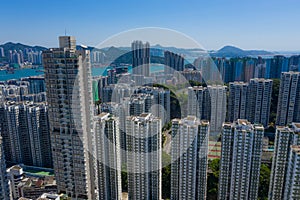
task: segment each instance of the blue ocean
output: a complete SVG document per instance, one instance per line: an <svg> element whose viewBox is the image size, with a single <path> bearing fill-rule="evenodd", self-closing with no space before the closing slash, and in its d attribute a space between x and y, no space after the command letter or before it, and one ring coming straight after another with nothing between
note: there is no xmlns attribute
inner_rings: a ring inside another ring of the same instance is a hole
<svg viewBox="0 0 300 200"><path fill-rule="evenodd" d="M7 71L5 70L0 70L0 81L4 81L12 79L19 79L25 77L42 75L44 74L43 69L44 68L39 68L35 69L15 69L13 73L7 73ZM111 68L109 67L99 67L95 68L92 68L92 75L94 76L107 75L107 70ZM150 68L151 73L156 72L162 71L164 70L164 66L162 65L151 65ZM132 66L128 66L128 71L130 74L132 70Z"/></svg>

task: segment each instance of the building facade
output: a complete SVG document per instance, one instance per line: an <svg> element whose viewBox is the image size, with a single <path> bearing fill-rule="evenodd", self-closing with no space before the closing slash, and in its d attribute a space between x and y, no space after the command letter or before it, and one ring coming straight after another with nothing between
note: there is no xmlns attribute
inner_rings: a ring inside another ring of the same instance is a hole
<svg viewBox="0 0 300 200"><path fill-rule="evenodd" d="M291 123L292 122L300 122L300 72L285 72L281 74L281 78L280 85L278 101L277 112L276 125L285 126Z"/></svg>
<svg viewBox="0 0 300 200"><path fill-rule="evenodd" d="M231 82L229 85L229 90L228 109L228 118L227 116L228 121L232 122L238 119L248 119L246 116L247 104L248 88L248 84L243 82Z"/></svg>
<svg viewBox="0 0 300 200"><path fill-rule="evenodd" d="M104 200L114 199L117 200L121 199L122 195L121 180L121 154L119 122L119 118L114 117L107 113L100 113L95 119L95 139L96 143L95 147L96 151L96 165L97 167L95 179L97 180L97 184L98 198Z"/></svg>
<svg viewBox="0 0 300 200"><path fill-rule="evenodd" d="M9 164L24 164L39 167L53 168L52 161L51 146L49 129L48 114L48 105L44 102L40 103L26 102L12 102L8 101L1 104L0 108L1 112L2 119L1 128L2 135L5 142L4 147L7 160Z"/></svg>
<svg viewBox="0 0 300 200"><path fill-rule="evenodd" d="M171 199L202 199L206 199L207 179L207 160L208 148L209 126L209 121L201 121L194 116L189 116L181 120L175 119L172 122L172 132L171 161Z"/></svg>
<svg viewBox="0 0 300 200"><path fill-rule="evenodd" d="M139 116L131 116L127 117L126 124L126 129L127 161L128 183L128 199L150 199L157 200L161 199L162 190L161 179L162 175L161 174L161 151L162 143L161 130L162 126L161 123L161 119L155 117L151 114L144 113Z"/></svg>
<svg viewBox="0 0 300 200"><path fill-rule="evenodd" d="M5 158L3 150L3 143L1 135L0 138L0 199L9 200L10 198L10 192L8 183L8 179L7 175L6 168Z"/></svg>
<svg viewBox="0 0 300 200"><path fill-rule="evenodd" d="M249 83L248 95L247 100L248 100L247 107L246 119L247 119L252 123L256 123L261 124L265 127L268 126L269 122L270 108L271 104L272 92L273 81L269 79L264 79L254 78L256 79L251 79Z"/></svg>
<svg viewBox="0 0 300 200"><path fill-rule="evenodd" d="M261 125L253 125L246 120L239 119L233 123L224 123L222 135L222 145L220 165L220 171L219 186L218 199L257 199L258 195L258 191L260 171L261 160L264 129Z"/></svg>
<svg viewBox="0 0 300 200"><path fill-rule="evenodd" d="M226 117L227 99L226 94L227 87L226 86L216 85L209 85L207 88L209 92L210 117L209 119L210 123L210 132L213 133L220 133L222 129L222 125L225 121Z"/></svg>
<svg viewBox="0 0 300 200"><path fill-rule="evenodd" d="M300 123L293 123L290 128L282 126L277 126L275 138L274 151L272 162L271 174L269 191L268 200L283 199L284 195L284 189L286 186L287 182L286 182L288 166L290 164L289 161L291 148L291 145L300 145L299 135L300 133Z"/></svg>
<svg viewBox="0 0 300 200"><path fill-rule="evenodd" d="M250 79L250 83L238 82L234 82L230 83L229 89L228 110L228 115L227 119L232 122L238 119L247 119L252 123L256 123L261 124L265 127L268 126L271 102L272 92L272 85L273 81L269 79L260 79L256 78L254 79Z"/></svg>
<svg viewBox="0 0 300 200"><path fill-rule="evenodd" d="M209 93L206 87L198 86L199 87L195 86L193 87L189 87L188 90L188 115L196 116L196 117L200 119L209 120L210 118L210 104Z"/></svg>
<svg viewBox="0 0 300 200"><path fill-rule="evenodd" d="M165 51L164 54L165 65L165 69L164 70L165 74L173 74L175 70L176 71L183 71L184 69L184 59L183 55L180 55L169 51Z"/></svg>
<svg viewBox="0 0 300 200"><path fill-rule="evenodd" d="M284 198L282 198L286 200L293 199L300 199L300 176L299 178L300 171L300 167L299 169L300 163L300 146L298 145L293 145L292 147L291 145L290 155L289 155L287 172L286 177L286 183L284 191Z"/></svg>
<svg viewBox="0 0 300 200"><path fill-rule="evenodd" d="M133 75L141 75L144 77L149 77L150 75L150 45L148 42L144 43L141 41L135 41L133 42L131 48L132 46L133 61L132 65L133 71L132 69Z"/></svg>
<svg viewBox="0 0 300 200"><path fill-rule="evenodd" d="M89 51L84 49L76 50L76 42L74 37L68 36L61 36L59 39L59 48L50 49L43 52L43 65L45 69L45 76L47 99L49 106L49 116L51 140L53 160L54 168L57 182L58 192L66 194L73 199L95 199L95 186L93 182L93 170L94 162L91 155L89 147L92 147L93 135L91 116L93 113L92 106L92 97L91 74L90 58Z"/></svg>

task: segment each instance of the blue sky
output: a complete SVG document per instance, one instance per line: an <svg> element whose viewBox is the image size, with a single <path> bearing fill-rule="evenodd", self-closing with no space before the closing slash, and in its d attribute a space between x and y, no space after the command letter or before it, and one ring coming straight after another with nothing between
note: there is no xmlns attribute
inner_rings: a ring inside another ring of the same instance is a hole
<svg viewBox="0 0 300 200"><path fill-rule="evenodd" d="M195 39L207 49L218 49L225 45L234 45L246 49L285 50L300 50L300 0L254 0L250 1L224 0L208 0L204 1L196 0L185 1L173 0L136 0L128 1L124 0L118 1L112 0L108 1L98 0L34 0L30 1L20 0L1 0L0 5L1 14L0 43L4 43L8 41L19 42L32 45L40 45L50 47L57 47L57 35L64 35L65 27L68 34L76 36L78 43L89 45L96 45L110 36L129 29L144 27L160 27L173 29L182 32Z"/></svg>

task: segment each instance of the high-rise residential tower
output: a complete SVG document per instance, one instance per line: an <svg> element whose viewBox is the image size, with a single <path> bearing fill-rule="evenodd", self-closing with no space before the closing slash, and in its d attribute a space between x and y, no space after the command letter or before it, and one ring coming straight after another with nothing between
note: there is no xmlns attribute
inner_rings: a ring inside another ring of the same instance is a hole
<svg viewBox="0 0 300 200"><path fill-rule="evenodd" d="M194 116L189 116L181 120L175 119L172 122L172 134L171 159L171 199L175 200L184 199L206 199L207 171L207 158L208 148L209 126L209 121L201 121Z"/></svg>
<svg viewBox="0 0 300 200"><path fill-rule="evenodd" d="M168 123L170 120L170 90L165 89L156 87L149 87L145 86L147 87L140 87L135 90L135 93L142 94L147 94L153 96L153 100L151 105L148 103L147 107L149 108L145 110L145 112L149 112L151 107L151 112L154 116L158 117L162 120L162 124Z"/></svg>
<svg viewBox="0 0 300 200"><path fill-rule="evenodd" d="M210 131L212 134L217 133L221 133L222 125L225 121L226 115L226 86L216 85L210 85L206 87L196 87L198 86L188 88L188 115L193 115L201 119L210 121Z"/></svg>
<svg viewBox="0 0 300 200"><path fill-rule="evenodd" d="M2 123L1 124L1 134L3 137L4 144L5 154L7 158L7 163L12 164L23 164L40 167L52 168L52 161L50 137L49 131L48 112L48 108L45 102L40 103L26 102L5 102L0 105Z"/></svg>
<svg viewBox="0 0 300 200"><path fill-rule="evenodd" d="M121 199L122 195L121 182L121 157L119 121L119 118L114 117L107 113L100 113L95 119L95 133L96 164L97 167L95 179L97 180L97 184L98 198L102 200L108 200L113 199L117 200Z"/></svg>
<svg viewBox="0 0 300 200"><path fill-rule="evenodd" d="M294 199L292 200L300 199L300 176L299 178L300 171L300 167L299 169L300 163L300 146L298 145L292 145L291 148L289 155L287 172L286 177L286 182L284 191L284 195L283 199L286 200L287 200Z"/></svg>
<svg viewBox="0 0 300 200"><path fill-rule="evenodd" d="M128 198L137 200L140 199L150 199L157 200L161 199L161 191L162 187L161 182L161 151L162 151L161 147L162 143L161 132L162 125L161 124L161 119L155 117L151 114L144 113L139 116L131 116L127 117L126 124L126 130L127 160L128 182Z"/></svg>
<svg viewBox="0 0 300 200"><path fill-rule="evenodd" d="M273 81L269 79L261 79L255 78L250 80L249 84L242 82L234 82L230 83L229 89L228 110L228 121L232 122L238 119L247 119L252 123L256 123L264 125L265 127L268 125L272 93L272 85Z"/></svg>
<svg viewBox="0 0 300 200"><path fill-rule="evenodd" d="M213 133L217 132L215 133L221 132L222 128L222 124L225 122L226 114L226 91L227 87L226 86L216 85L210 85L206 88L208 88L209 94L210 116L209 120L210 122L210 132Z"/></svg>
<svg viewBox="0 0 300 200"><path fill-rule="evenodd" d="M6 170L5 156L4 155L2 142L2 138L0 135L0 199L7 200L8 200L10 199L10 195L8 181Z"/></svg>
<svg viewBox="0 0 300 200"><path fill-rule="evenodd" d="M92 106L92 95L90 57L90 52L82 48L76 51L76 42L74 37L70 36L63 36L59 38L59 48L53 48L43 52L43 65L45 69L45 76L47 99L49 106L49 116L51 140L54 169L59 193L64 193L73 199L95 199L94 195L95 187L93 183L93 160L88 150L92 146L91 141L93 136L91 118L93 113Z"/></svg>
<svg viewBox="0 0 300 200"><path fill-rule="evenodd" d="M165 74L173 74L175 70L176 71L183 71L184 69L184 59L183 55L180 55L169 51L165 51L164 54L165 65L165 69L164 70Z"/></svg>
<svg viewBox="0 0 300 200"><path fill-rule="evenodd" d="M246 120L239 119L233 123L224 123L222 135L222 145L220 165L220 171L218 200L229 199L257 199L258 195L258 191L261 161L262 149L264 130L263 126L257 125L253 125Z"/></svg>
<svg viewBox="0 0 300 200"><path fill-rule="evenodd" d="M141 41L136 41L132 42L133 64L132 62L133 73L135 75L141 75L145 77L149 77L150 73L150 45L148 42L144 43Z"/></svg>
<svg viewBox="0 0 300 200"><path fill-rule="evenodd" d="M228 109L228 118L227 116L228 121L232 122L238 119L247 119L246 115L247 105L247 104L248 84L243 82L231 82L229 85L229 90Z"/></svg>
<svg viewBox="0 0 300 200"><path fill-rule="evenodd" d="M261 124L265 127L268 126L269 120L271 102L273 81L269 79L263 79L255 78L250 80L249 85L247 101L247 105L246 118L247 119L252 123L256 123Z"/></svg>
<svg viewBox="0 0 300 200"><path fill-rule="evenodd" d="M281 75L281 79L279 93L278 102L277 113L276 124L281 126L285 126L292 122L300 122L300 72L283 72Z"/></svg>
<svg viewBox="0 0 300 200"><path fill-rule="evenodd" d="M289 163L290 153L291 149L291 145L300 145L300 138L299 140L300 132L300 123L292 123L291 127L277 126L275 138L274 151L272 162L272 166L268 199L271 200L283 199L284 195L284 189L288 183L286 181L287 177L288 166L292 163Z"/></svg>
<svg viewBox="0 0 300 200"><path fill-rule="evenodd" d="M197 86L193 86L195 87L189 87L188 90L188 115L196 116L197 118L202 119L209 120L210 118L210 106L209 93L207 89L207 87Z"/></svg>

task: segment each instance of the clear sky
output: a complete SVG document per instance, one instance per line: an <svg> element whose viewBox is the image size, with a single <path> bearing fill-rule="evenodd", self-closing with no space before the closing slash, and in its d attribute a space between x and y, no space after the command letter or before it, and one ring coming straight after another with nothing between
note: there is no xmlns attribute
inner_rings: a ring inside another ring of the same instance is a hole
<svg viewBox="0 0 300 200"><path fill-rule="evenodd" d="M33 45L40 45L48 47L57 47L57 35L63 35L67 28L67 34L76 36L78 43L95 46L110 36L129 29L144 27L160 27L173 29L184 33L193 38L207 49L218 49L225 45L233 45L245 49L286 50L300 50L300 1L296 0L225 0L152 0L123 0L117 1L110 0L0 0L1 25L0 32L0 44L8 41L17 42Z"/></svg>

